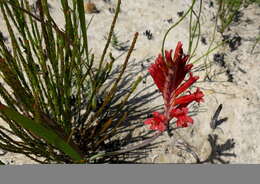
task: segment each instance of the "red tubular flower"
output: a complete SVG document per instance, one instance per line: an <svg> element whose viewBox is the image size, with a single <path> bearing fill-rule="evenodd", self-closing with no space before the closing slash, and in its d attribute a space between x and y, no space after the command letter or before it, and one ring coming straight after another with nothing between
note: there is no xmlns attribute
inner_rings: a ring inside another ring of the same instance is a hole
<svg viewBox="0 0 260 184"><path fill-rule="evenodd" d="M192 84L196 82L199 78L198 76L193 76L191 72L190 73L190 78L179 87L176 89L175 93L174 93L176 97L180 94L187 90Z"/></svg>
<svg viewBox="0 0 260 184"><path fill-rule="evenodd" d="M192 93L194 94L185 95L175 99L174 104L175 105L181 105L185 104L185 106L186 106L192 102L195 101L199 103L199 102L203 102L203 98L204 94L201 92L199 88L197 88L196 92Z"/></svg>
<svg viewBox="0 0 260 184"><path fill-rule="evenodd" d="M156 130L164 131L168 122L173 118L177 118L177 126L186 127L193 122L192 118L187 115L189 110L187 106L194 101L199 103L203 101L204 94L197 87L197 91L191 94L187 95L179 96L184 92L200 78L197 76L193 76L191 70L193 66L192 64L186 64L189 56L183 53L182 45L179 41L175 50L174 56L172 58L172 50L168 51L165 51L165 59L161 54L156 58L155 63L150 66L148 70L152 77L159 90L162 93L164 101L165 109L164 115L154 111L153 115L154 117L146 120L144 124L151 124L151 129ZM185 77L187 73L190 73L190 78L186 81L184 81Z"/></svg>
<svg viewBox="0 0 260 184"><path fill-rule="evenodd" d="M193 119L189 116L187 116L188 112L188 108L186 107L182 107L184 108L179 108L175 109L171 112L171 116L177 118L177 126L180 127L186 127L188 126L187 122L188 123L192 124L193 123Z"/></svg>
<svg viewBox="0 0 260 184"><path fill-rule="evenodd" d="M157 112L153 112L153 118L150 118L145 121L144 124L148 124L152 125L150 127L150 129L155 130L164 131L166 128L166 123L165 125L166 117L164 115Z"/></svg>

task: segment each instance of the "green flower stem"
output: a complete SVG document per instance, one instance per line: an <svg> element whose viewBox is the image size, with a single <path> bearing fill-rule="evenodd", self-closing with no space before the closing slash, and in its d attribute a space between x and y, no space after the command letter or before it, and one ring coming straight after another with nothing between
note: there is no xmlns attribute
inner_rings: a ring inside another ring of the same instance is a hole
<svg viewBox="0 0 260 184"><path fill-rule="evenodd" d="M167 30L163 38L161 52L164 59L164 48L166 39L170 31L178 25L188 14L193 8L194 4L195 4L196 0L193 0L192 3L192 5L190 7L180 19L173 25Z"/></svg>

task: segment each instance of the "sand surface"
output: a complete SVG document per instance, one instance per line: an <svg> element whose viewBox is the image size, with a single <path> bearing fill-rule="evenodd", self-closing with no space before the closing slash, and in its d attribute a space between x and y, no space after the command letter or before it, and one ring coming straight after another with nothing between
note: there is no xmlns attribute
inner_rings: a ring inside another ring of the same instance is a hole
<svg viewBox="0 0 260 184"><path fill-rule="evenodd" d="M260 44L251 52L255 39L260 33L260 7L251 4L248 8L241 8L241 16L238 22L232 23L230 30L224 33L232 38L238 38L234 50L227 44L219 48L209 55L207 62L211 62L212 66L208 72L211 78L207 78L205 69L198 70L205 64L205 57L194 65L194 74L199 75L200 79L196 86L201 88L205 94L205 102L193 107L194 113L194 125L188 128L180 129L171 137L166 133L154 142L161 142L152 149L145 149L146 157L136 159L136 162L153 163L194 163L196 158L190 153L195 152L203 163L209 163L213 161L219 163L228 161L232 163L260 163L260 71ZM142 108L150 108L163 104L162 100L158 93L153 93L156 88L147 72L147 68L153 61L160 51L163 37L168 28L179 19L178 12L186 11L190 4L190 0L131 0L122 2L121 10L115 31L120 42L125 42L126 46L131 41L135 32L139 32L139 36L135 50L132 55L128 72L133 79L138 75L144 75L144 80L137 89L142 91L141 95L150 94L146 97L147 103ZM96 14L86 14L87 21L94 15L89 31L89 45L93 50L96 57L100 56L111 21L113 17L112 11L116 4L116 0L94 0L95 4L100 12ZM211 8L207 0L203 0L201 20L201 36L206 39L206 44L200 41L195 55L191 62L206 52L212 39L217 8L216 4ZM169 34L165 45L165 49L174 49L178 41L183 41L184 52L187 52L189 35L189 19L185 20ZM34 162L20 154L8 153L0 157L1 161L10 164L29 164ZM59 1L49 0L52 15L61 28L64 24ZM218 119L229 118L214 130L210 128L211 119L220 104L224 104ZM149 131L147 125L135 129L132 133L134 137ZM0 14L0 30L8 37L7 31ZM213 46L220 42L223 38L217 31ZM214 55L224 58L224 65L214 61ZM110 48L116 57L125 52ZM130 122L142 124L143 119L141 117ZM144 33L149 30L152 34L151 40ZM209 137L213 139L217 137L215 144L210 144ZM0 119L1 124L5 123ZM191 152L186 148L191 148ZM195 8L198 9L198 3Z"/></svg>

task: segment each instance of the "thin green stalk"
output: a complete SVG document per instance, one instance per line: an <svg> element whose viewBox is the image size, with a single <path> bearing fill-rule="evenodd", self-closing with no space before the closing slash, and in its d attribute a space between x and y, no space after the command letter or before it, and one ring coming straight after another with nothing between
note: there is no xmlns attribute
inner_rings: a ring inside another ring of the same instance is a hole
<svg viewBox="0 0 260 184"><path fill-rule="evenodd" d="M106 44L105 45L104 50L103 50L99 65L98 70L99 68L99 72L102 66L106 53L109 46L110 45L114 30L115 25L120 11L121 0L118 0L117 5L115 12L115 15L112 22L109 33Z"/></svg>
<svg viewBox="0 0 260 184"><path fill-rule="evenodd" d="M89 63L89 56L88 43L87 30L85 18L84 5L84 0L77 0L77 8L79 16L80 23L82 34L83 39L83 43L84 47L87 60L87 63Z"/></svg>
<svg viewBox="0 0 260 184"><path fill-rule="evenodd" d="M212 52L224 44L226 42L221 42L221 43L217 45L213 48L209 50L204 54L198 58L194 61L191 63L194 64L196 63L204 57L207 56Z"/></svg>
<svg viewBox="0 0 260 184"><path fill-rule="evenodd" d="M216 19L214 27L212 39L209 45L208 49L206 53L210 53L209 51L212 50L211 48L215 40L216 33L217 27L217 18ZM208 71L208 68L206 68L206 77L207 75L208 77L211 70L211 66ZM207 64L208 56L208 55L209 54L207 54L204 62L206 67ZM215 16L218 17L221 9L220 9L222 6L222 2L220 7L219 5L218 13L217 11L217 16ZM215 48L217 48L216 46Z"/></svg>
<svg viewBox="0 0 260 184"><path fill-rule="evenodd" d="M138 33L135 33L134 38L131 45L127 55L125 61L123 65L120 73L115 82L114 82L112 87L106 96L104 101L99 109L90 119L87 124L94 121L103 111L105 107L110 101L113 97L115 93L117 87L124 73L130 57L133 50L138 37Z"/></svg>
<svg viewBox="0 0 260 184"><path fill-rule="evenodd" d="M102 126L100 131L93 131L94 133L93 137L97 136L98 135L102 135L102 133L104 133L109 127L110 129L111 123L112 125L113 119L114 119L118 116L119 116L120 112L121 114L126 103L131 95L136 89L138 85L142 80L142 79L141 75L132 85L130 91L128 93L121 102L118 106L117 109L117 111L111 115L111 117L108 121L104 123L104 126ZM113 128L114 129L118 127L113 127L112 130L113 132Z"/></svg>
<svg viewBox="0 0 260 184"><path fill-rule="evenodd" d="M202 0L200 0L199 14L197 15L195 11L193 9L192 12L190 13L195 15L197 20L196 21L195 27L193 32L191 34L193 35L190 35L190 39L189 50L188 54L190 55L188 63L194 55L197 49L199 43L201 31L200 19L202 7ZM196 35L195 36L197 29L198 26L198 35L195 46L192 52L191 53L193 41ZM190 21L192 21L191 19Z"/></svg>
<svg viewBox="0 0 260 184"><path fill-rule="evenodd" d="M193 0L192 3L192 5L190 7L180 19L173 25L167 30L163 38L161 52L164 59L164 48L166 39L171 30L177 26L188 14L193 8L194 5L196 1L197 0Z"/></svg>

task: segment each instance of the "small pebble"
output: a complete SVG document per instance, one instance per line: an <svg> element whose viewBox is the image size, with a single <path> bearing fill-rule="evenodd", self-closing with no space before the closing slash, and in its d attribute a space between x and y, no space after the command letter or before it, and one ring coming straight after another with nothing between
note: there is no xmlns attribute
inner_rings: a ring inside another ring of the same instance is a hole
<svg viewBox="0 0 260 184"><path fill-rule="evenodd" d="M177 15L180 17L182 17L184 13L184 11L179 11L181 12L177 12Z"/></svg>
<svg viewBox="0 0 260 184"><path fill-rule="evenodd" d="M167 19L167 21L169 24L173 23L173 19L171 18L169 19Z"/></svg>
<svg viewBox="0 0 260 184"><path fill-rule="evenodd" d="M205 37L201 37L201 42L205 45L207 45L207 42Z"/></svg>

